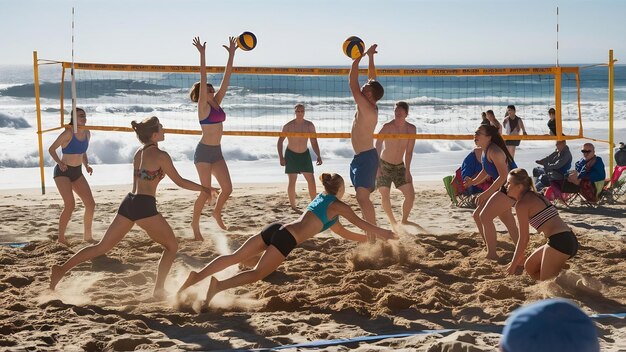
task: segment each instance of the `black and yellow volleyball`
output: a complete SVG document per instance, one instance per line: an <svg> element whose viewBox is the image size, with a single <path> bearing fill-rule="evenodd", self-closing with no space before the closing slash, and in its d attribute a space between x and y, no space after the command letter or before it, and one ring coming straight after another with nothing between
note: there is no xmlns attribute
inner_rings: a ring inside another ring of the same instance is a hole
<svg viewBox="0 0 626 352"><path fill-rule="evenodd" d="M365 48L364 42L360 38L355 36L351 36L344 41L343 46L343 51L349 58L354 59L358 58L363 55Z"/></svg>
<svg viewBox="0 0 626 352"><path fill-rule="evenodd" d="M247 31L242 33L242 34L238 36L237 43L239 48L245 51L247 51L251 50L255 48L257 44L257 39L255 35L252 33Z"/></svg>

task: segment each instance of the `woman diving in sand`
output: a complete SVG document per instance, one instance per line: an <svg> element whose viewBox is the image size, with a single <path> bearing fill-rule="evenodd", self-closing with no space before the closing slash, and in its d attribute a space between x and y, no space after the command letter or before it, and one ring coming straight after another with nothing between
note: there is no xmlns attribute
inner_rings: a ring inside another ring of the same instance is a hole
<svg viewBox="0 0 626 352"><path fill-rule="evenodd" d="M136 223L145 230L149 237L165 248L158 265L155 287L153 295L158 298L163 298L165 294L164 287L165 280L175 258L178 247L177 241L171 228L163 216L157 211L155 194L159 182L167 175L180 187L190 190L210 193L218 190L205 187L181 177L175 168L168 153L159 149L158 142L164 141L164 131L157 117L152 116L139 123L132 121L132 128L143 145L135 154L133 161L133 190L124 199L119 208L116 216L99 243L83 248L61 266L53 265L51 269L50 284L50 289L54 289L63 276L78 264L104 254L120 242Z"/></svg>
<svg viewBox="0 0 626 352"><path fill-rule="evenodd" d="M179 294L186 289L207 277L234 265L250 259L261 253L261 257L254 269L245 271L222 281L212 276L205 303L207 306L215 294L227 289L244 285L260 280L272 273L286 258L291 251L302 242L329 228L340 236L352 241L367 242L369 238L363 234L356 233L345 228L338 221L338 217L342 216L361 229L375 234L384 239L397 238L392 231L380 228L367 222L356 215L350 206L339 200L344 196L345 188L343 178L337 174L324 173L320 176L325 192L320 193L307 207L306 211L296 220L287 224L273 223L267 226L259 233L248 239L241 247L231 254L219 256L213 260L199 272L192 271L180 289Z"/></svg>

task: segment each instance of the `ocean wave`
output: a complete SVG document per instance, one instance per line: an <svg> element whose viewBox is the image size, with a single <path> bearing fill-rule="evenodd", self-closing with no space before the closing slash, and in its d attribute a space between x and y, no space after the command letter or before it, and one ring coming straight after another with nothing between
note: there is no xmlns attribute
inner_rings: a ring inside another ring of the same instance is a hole
<svg viewBox="0 0 626 352"><path fill-rule="evenodd" d="M175 87L161 85L137 80L127 79L109 79L107 80L92 80L76 81L76 86L77 98L94 98L102 96L117 96L131 92L134 94L149 95L154 95L154 91L167 90ZM13 86L0 90L0 95L13 97L30 98L34 98L34 84L23 84ZM60 82L42 82L39 86L41 98L60 99L60 94L61 86ZM63 88L67 95L71 93L71 82L67 81L63 83Z"/></svg>
<svg viewBox="0 0 626 352"><path fill-rule="evenodd" d="M17 129L30 128L31 126L24 118L20 117L14 117L0 112L0 128L10 128Z"/></svg>

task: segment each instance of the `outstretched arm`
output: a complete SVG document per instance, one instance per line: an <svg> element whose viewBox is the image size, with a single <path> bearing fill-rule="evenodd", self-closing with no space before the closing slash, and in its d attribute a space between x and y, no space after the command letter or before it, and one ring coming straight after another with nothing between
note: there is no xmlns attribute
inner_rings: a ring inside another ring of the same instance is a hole
<svg viewBox="0 0 626 352"><path fill-rule="evenodd" d="M207 88L206 65L206 60L205 56L206 46L206 42L201 43L199 37L194 37L192 44L196 47L200 54L200 83L198 101L197 103L198 107L198 117L200 120L205 118L208 115L209 111L207 111Z"/></svg>
<svg viewBox="0 0 626 352"><path fill-rule="evenodd" d="M168 153L161 151L161 153L159 156L159 162L160 166L167 176L177 185L182 188L194 191L202 191L211 194L212 191L216 192L219 189L211 187L212 188L205 187L192 181L186 179L181 176L180 175L174 166L171 158Z"/></svg>
<svg viewBox="0 0 626 352"><path fill-rule="evenodd" d="M229 46L223 45L223 47L227 50L229 55L223 78L220 87L215 96L217 101L218 105L220 105L225 95L229 85L230 79L232 73L234 57L237 46L237 41L236 37L229 37Z"/></svg>
<svg viewBox="0 0 626 352"><path fill-rule="evenodd" d="M377 44L373 44L366 52L365 54L369 56L368 65L368 79L376 80L377 78L376 70L374 62L374 54L377 54Z"/></svg>
<svg viewBox="0 0 626 352"><path fill-rule="evenodd" d="M362 93L360 87L358 78L359 76L359 64L362 57L354 59L350 70L349 77L349 86L354 99L360 109L361 108L366 106L370 104L369 103L366 98Z"/></svg>
<svg viewBox="0 0 626 352"><path fill-rule="evenodd" d="M330 227L331 230L340 236L346 239L359 242L365 242L369 241L367 235L354 232L347 229L338 221L334 225Z"/></svg>
<svg viewBox="0 0 626 352"><path fill-rule="evenodd" d="M331 205L336 211L338 215L343 217L350 222L364 231L376 234L379 237L386 239L393 239L398 237L390 230L384 229L370 223L362 219L353 211L351 207L344 203L340 201L334 201Z"/></svg>

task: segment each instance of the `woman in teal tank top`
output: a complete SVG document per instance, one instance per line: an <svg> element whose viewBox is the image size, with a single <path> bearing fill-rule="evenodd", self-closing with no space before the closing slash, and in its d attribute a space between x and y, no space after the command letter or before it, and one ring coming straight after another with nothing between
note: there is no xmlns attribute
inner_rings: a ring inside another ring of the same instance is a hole
<svg viewBox="0 0 626 352"><path fill-rule="evenodd" d="M508 151L504 142L496 127L489 125L481 125L475 132L474 143L483 149L483 170L473 179L468 177L465 181L465 187L481 184L487 178L489 172L494 180L490 187L477 197L477 207L473 215L479 231L486 245L488 259L497 260L496 245L496 230L494 222L495 218L499 217L506 227L514 243L518 243L518 229L512 211L513 202L502 189L507 179L508 172L513 168L515 164L512 157Z"/></svg>
<svg viewBox="0 0 626 352"><path fill-rule="evenodd" d="M365 242L369 241L366 235L348 230L339 223L337 217L341 216L364 231L374 233L382 239L393 239L397 236L391 231L376 226L360 218L349 205L341 201L345 191L344 179L338 174L325 173L320 176L325 192L319 194L309 205L304 213L296 220L286 224L274 223L267 226L259 233L248 239L241 247L231 254L219 256L213 260L199 272L192 271L180 289L179 296L187 288L199 282L205 278L223 270L233 265L245 262L258 255L263 254L254 269L241 272L234 276L224 280L219 280L212 276L204 305L208 305L214 295L222 291L254 282L262 279L270 274L285 260L287 256L296 246L328 228L340 236L352 241Z"/></svg>

